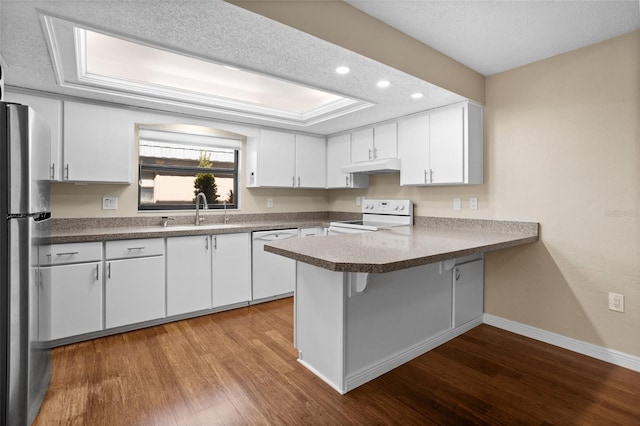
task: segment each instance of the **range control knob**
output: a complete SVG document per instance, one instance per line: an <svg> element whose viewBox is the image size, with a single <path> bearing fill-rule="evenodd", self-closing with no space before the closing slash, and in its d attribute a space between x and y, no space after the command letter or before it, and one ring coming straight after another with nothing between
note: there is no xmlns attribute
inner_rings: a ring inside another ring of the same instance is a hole
<svg viewBox="0 0 640 426"><path fill-rule="evenodd" d="M397 211L399 208L398 204L397 206L396 204L394 207L394 211L395 209Z"/></svg>
<svg viewBox="0 0 640 426"><path fill-rule="evenodd" d="M402 211L406 208L404 207L406 206L402 205L398 208Z"/></svg>

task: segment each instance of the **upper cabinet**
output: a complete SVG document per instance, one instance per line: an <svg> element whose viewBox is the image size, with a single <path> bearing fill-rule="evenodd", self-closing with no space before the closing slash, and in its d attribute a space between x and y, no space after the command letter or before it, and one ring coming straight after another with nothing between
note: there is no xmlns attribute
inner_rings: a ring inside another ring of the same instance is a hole
<svg viewBox="0 0 640 426"><path fill-rule="evenodd" d="M351 163L351 134L345 134L328 138L327 143L327 159L326 163L327 185L327 189L340 188L368 188L368 176L364 175L357 175L341 172L340 168Z"/></svg>
<svg viewBox="0 0 640 426"><path fill-rule="evenodd" d="M400 185L482 184L483 180L483 130L482 107L466 102L461 104L435 109L423 114L400 120L398 126L398 139L401 162Z"/></svg>
<svg viewBox="0 0 640 426"><path fill-rule="evenodd" d="M28 105L38 113L50 127L51 133L51 153L50 176L52 181L60 181L62 177L61 169L62 151L61 147L62 137L62 101L55 99L18 93L5 92L5 101L12 102Z"/></svg>
<svg viewBox="0 0 640 426"><path fill-rule="evenodd" d="M130 110L68 101L64 101L64 149L62 177L63 181L109 183L125 183L130 184L132 180L132 165L134 130L132 114Z"/></svg>
<svg viewBox="0 0 640 426"><path fill-rule="evenodd" d="M356 163L382 159L397 158L397 124L394 122L352 132L351 138L351 163Z"/></svg>
<svg viewBox="0 0 640 426"><path fill-rule="evenodd" d="M262 129L258 140L249 140L247 144L247 151L249 179L248 187L326 188L326 181L325 161L326 155L326 142L323 138Z"/></svg>

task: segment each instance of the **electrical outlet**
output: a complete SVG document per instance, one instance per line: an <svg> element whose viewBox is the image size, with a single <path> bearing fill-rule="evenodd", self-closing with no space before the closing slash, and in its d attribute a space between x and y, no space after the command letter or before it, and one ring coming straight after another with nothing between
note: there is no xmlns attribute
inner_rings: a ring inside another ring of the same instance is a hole
<svg viewBox="0 0 640 426"><path fill-rule="evenodd" d="M356 197L356 205L359 206L360 206L362 201L361 202L361 197Z"/></svg>
<svg viewBox="0 0 640 426"><path fill-rule="evenodd" d="M609 310L620 312L624 312L624 295L615 293L610 293L608 294L609 300Z"/></svg>
<svg viewBox="0 0 640 426"><path fill-rule="evenodd" d="M105 210L116 210L118 207L118 198L116 197L103 197L102 200L102 209Z"/></svg>
<svg viewBox="0 0 640 426"><path fill-rule="evenodd" d="M453 209L456 210L461 210L461 199L459 198L454 198L453 201Z"/></svg>
<svg viewBox="0 0 640 426"><path fill-rule="evenodd" d="M268 208L272 208L273 206L273 199L271 198L267 198L267 206Z"/></svg>
<svg viewBox="0 0 640 426"><path fill-rule="evenodd" d="M469 200L469 208L472 209L478 209L478 198L476 197L471 197Z"/></svg>

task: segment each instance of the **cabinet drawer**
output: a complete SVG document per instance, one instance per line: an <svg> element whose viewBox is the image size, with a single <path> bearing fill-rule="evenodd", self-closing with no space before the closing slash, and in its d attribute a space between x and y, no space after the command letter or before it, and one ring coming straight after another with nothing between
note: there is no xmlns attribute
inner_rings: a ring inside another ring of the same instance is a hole
<svg viewBox="0 0 640 426"><path fill-rule="evenodd" d="M39 247L39 257L40 265L52 265L98 261L102 260L102 242L90 242L88 243L79 243L57 244Z"/></svg>
<svg viewBox="0 0 640 426"><path fill-rule="evenodd" d="M108 241L106 244L106 253L105 257L107 260L112 259L116 259L142 257L158 255L164 255L164 239L160 238L155 238L153 239L140 239L116 241Z"/></svg>

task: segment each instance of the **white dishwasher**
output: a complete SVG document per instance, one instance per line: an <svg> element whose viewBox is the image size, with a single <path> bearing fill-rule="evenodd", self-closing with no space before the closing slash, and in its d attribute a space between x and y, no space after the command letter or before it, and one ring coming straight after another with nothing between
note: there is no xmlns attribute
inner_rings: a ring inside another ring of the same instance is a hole
<svg viewBox="0 0 640 426"><path fill-rule="evenodd" d="M291 238L298 238L299 233L297 229L287 229L283 230L252 232L252 302L271 300L291 295L294 290L296 277L296 273L295 260L264 251L264 247L265 243L285 240Z"/></svg>

